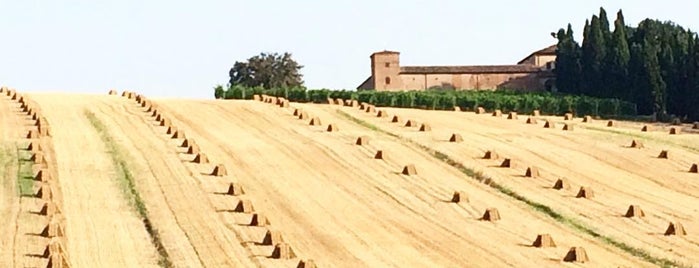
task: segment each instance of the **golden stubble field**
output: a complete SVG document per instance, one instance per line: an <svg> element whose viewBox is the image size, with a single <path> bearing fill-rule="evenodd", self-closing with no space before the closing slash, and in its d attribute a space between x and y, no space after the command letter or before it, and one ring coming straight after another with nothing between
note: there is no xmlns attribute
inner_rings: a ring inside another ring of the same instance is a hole
<svg viewBox="0 0 699 268"><path fill-rule="evenodd" d="M665 260L688 266L699 263L698 220L699 174L687 172L699 159L699 140L688 125L677 135L669 135L667 126L654 125L650 132L641 132L642 123L618 122L611 128L602 120L584 123L581 118L539 117L537 124L526 124L526 114L517 119L466 112L432 111L375 107L373 112L340 105L290 103L281 105L256 101L151 99L129 93L121 95L99 95L44 93L23 94L51 125L50 134L37 139L46 145L47 169L54 173L61 223L61 255L71 267L133 267L156 266L191 267L383 267L387 266L414 267L550 267L571 266L594 267L652 267ZM46 201L32 194L20 195L20 182L40 190L42 181L18 179L22 164L19 155L29 157L27 133L33 125L19 103L3 92L0 104L0 123L3 147L2 220L0 231L2 267L44 266L50 262L43 249L53 240L37 235L50 220L32 213ZM582 247L589 259L583 263L562 261L572 247ZM532 247L539 234L549 234L557 247ZM688 235L663 235L671 222L682 224ZM644 217L624 217L631 204L643 209ZM499 221L482 219L489 208L497 210ZM580 187L591 189L594 197L577 198ZM569 188L553 189L556 180L564 178ZM644 144L644 148L628 148L633 139ZM487 150L496 153L497 159L482 159ZM413 164L416 174L404 175L404 168ZM539 171L532 177L524 176L528 167ZM464 141L449 142L451 135L458 134ZM657 158L661 150L668 150L668 159ZM574 126L572 131L561 130L565 122ZM545 119L556 124L554 128L544 128ZM460 202L452 202L454 192L460 192ZM498 167L508 158L513 167ZM653 259L636 257L631 254L649 254ZM320 125L308 125L316 116ZM357 138L364 137L362 145L357 145ZM375 159L380 150L384 159ZM387 117L376 117L379 110Z"/></svg>

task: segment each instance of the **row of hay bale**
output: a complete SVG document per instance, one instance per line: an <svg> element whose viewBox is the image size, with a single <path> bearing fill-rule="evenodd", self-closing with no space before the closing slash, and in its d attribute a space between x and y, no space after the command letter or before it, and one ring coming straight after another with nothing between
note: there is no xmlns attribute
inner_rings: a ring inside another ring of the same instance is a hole
<svg viewBox="0 0 699 268"><path fill-rule="evenodd" d="M41 200L42 205L36 214L41 215L47 218L47 224L39 233L39 235L48 239L48 241L44 251L37 255L48 260L46 267L70 267L68 255L65 249L65 238L64 234L65 221L61 213L61 199L58 190L59 185L57 176L53 175L51 171L55 170L52 166L51 162L47 161L48 153L53 152L42 147L42 141L50 138L50 128L48 122L42 115L38 105L32 103L24 96L16 92L16 90L2 87L0 93L6 95L13 102L20 105L22 117L28 117L32 123L24 137L28 141L28 145L25 149L31 153L30 161L32 161L33 180L39 183L38 189L34 193L33 197ZM43 144L51 144L49 141Z"/></svg>
<svg viewBox="0 0 699 268"><path fill-rule="evenodd" d="M645 147L642 141L634 139L628 147L629 148L643 149ZM697 163L692 163L689 168L688 172L691 173L699 173L699 162ZM661 150L657 157L659 159L670 159L669 154L669 150Z"/></svg>
<svg viewBox="0 0 699 268"><path fill-rule="evenodd" d="M666 230L665 235L686 235L686 233L680 222L671 222ZM579 198L591 199L595 196L594 191L591 187L581 186L574 197ZM630 205L625 214L622 214L626 217L645 217L645 212L637 205ZM569 182L566 178L563 177L556 180L551 189L560 190L568 190L572 188ZM538 167L534 166L528 166L523 177L534 178L540 177L540 172ZM513 160L509 158L504 158L499 166L502 168L513 168L516 166ZM499 155L494 151L491 150L486 152L482 158L485 159L496 160L500 159ZM667 151L662 151L659 157L663 156L667 157ZM640 144L635 141L634 144ZM631 145L635 147L639 145Z"/></svg>
<svg viewBox="0 0 699 268"><path fill-rule="evenodd" d="M247 225L268 228L265 237L258 243L262 245L274 246L272 253L269 257L276 259L291 259L296 258L296 255L288 243L284 241L280 232L269 228L270 222L268 218L263 213L255 212L252 202L244 197L246 193L243 186L239 183L235 182L228 182L224 194L240 198L232 212L251 214L251 219ZM172 139L182 140L177 146L186 149L185 153L194 156L192 163L203 164L209 164L210 161L193 138L188 138L182 129L178 129L158 108L156 104L141 95L124 92L122 96L133 99L158 123L158 125L166 129L166 133ZM273 103L282 107L289 107L289 102L283 98L255 95L253 99L269 103ZM224 164L216 164L209 175L217 177L227 177L228 173ZM315 267L314 260L301 260L297 267ZM110 95L115 95L110 92Z"/></svg>
<svg viewBox="0 0 699 268"><path fill-rule="evenodd" d="M572 247L562 259L567 262L587 262L589 259L583 247ZM557 247L550 234L539 234L532 243L532 247ZM485 211L479 220L493 222L501 220L500 212L497 208L491 207L485 209ZM470 202L468 194L464 191L454 191L449 201L452 203L466 203ZM408 164L403 167L401 174L408 176L417 175L417 170L414 164ZM414 127L418 125L414 120L407 120L404 125L401 119L398 115L394 115L390 122L402 124L406 127ZM370 144L370 138L367 136L361 136L356 139L355 144L361 146ZM386 160L387 156L385 150L377 150L374 157L376 159ZM459 133L453 133L449 139L450 142L462 142L463 139ZM419 131L430 131L432 127L424 123L420 125ZM378 110L376 117L388 117L388 113L383 110ZM528 169L526 173L530 176L538 175L538 170L534 169ZM370 113L373 112L371 106L366 106L363 110ZM495 154L489 151L486 156L489 158L495 156ZM503 165L510 165L510 160L507 158ZM516 114L512 115L516 120Z"/></svg>
<svg viewBox="0 0 699 268"><path fill-rule="evenodd" d="M589 259L583 247L572 247L564 257L564 261L587 262ZM665 235L686 235L686 232L680 222L670 222L665 232ZM532 245L536 247L556 246L549 234L540 234L535 240ZM637 205L630 205L623 215L626 217L645 217L645 212ZM480 220L493 221L500 220L500 214L496 208L487 208ZM594 198L594 192L591 188L582 186L578 191L575 198ZM452 196L450 201L454 203L468 202L468 195L462 191L455 191ZM565 178L560 178L554 184L552 188L557 190L570 189L570 185ZM523 176L533 178L540 176L539 168L535 166L528 166ZM407 175L412 175L417 173L414 165L408 165L403 168L402 174ZM509 168L515 166L513 160L505 157L499 166ZM499 159L498 153L491 151L487 151L482 158L487 159ZM533 115L527 119L527 124L536 124L536 117L539 116L538 111L534 111ZM454 133L450 138L450 142L458 142L463 140L458 134ZM361 137L357 139L356 144L368 144L368 137ZM555 128L554 122L547 119L544 128ZM518 120L518 114L513 112L509 114L507 118L511 120ZM404 126L410 127L418 125L412 120L408 120ZM567 123L563 126L563 130L572 130L574 125ZM401 119L396 115L391 120L392 123L402 123ZM383 111L379 111L376 117L388 117L387 113ZM573 120L572 114L566 114L563 120ZM588 116L583 118L583 122L592 122L592 118ZM502 113L496 110L492 115L495 116L502 116ZM663 151L659 156L660 158L667 157L667 152ZM385 157L385 152L378 151L377 156ZM484 109L478 109L476 113L485 113ZM613 121L610 121L609 126L614 126ZM366 108L365 112L370 112L370 108ZM696 170L696 165L694 165L692 170Z"/></svg>

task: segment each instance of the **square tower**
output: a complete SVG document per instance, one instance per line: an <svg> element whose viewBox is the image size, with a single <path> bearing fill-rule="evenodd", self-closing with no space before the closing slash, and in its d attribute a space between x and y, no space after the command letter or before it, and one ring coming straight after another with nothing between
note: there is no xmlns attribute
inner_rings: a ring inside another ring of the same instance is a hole
<svg viewBox="0 0 699 268"><path fill-rule="evenodd" d="M403 84L400 75L399 52L389 51L382 51L371 54L371 61L373 84L375 90L380 91L394 91L403 90Z"/></svg>

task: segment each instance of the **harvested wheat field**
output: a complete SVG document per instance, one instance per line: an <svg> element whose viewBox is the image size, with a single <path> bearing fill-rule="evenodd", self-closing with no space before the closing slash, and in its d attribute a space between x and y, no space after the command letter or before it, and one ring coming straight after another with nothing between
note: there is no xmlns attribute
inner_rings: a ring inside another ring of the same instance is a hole
<svg viewBox="0 0 699 268"><path fill-rule="evenodd" d="M440 152L468 168L488 175L492 180L526 198L549 207L554 211L578 222L600 234L644 251L659 258L665 258L686 265L699 264L699 238L689 236L680 238L664 236L663 233L669 221L682 220L684 225L692 229L699 228L699 209L695 204L699 204L699 177L688 172L692 162L699 157L699 134L668 135L668 131L640 132L642 123L620 122L610 129L602 122L579 124L575 132L554 131L526 124L525 120L506 120L470 113L400 109L387 109L389 113L414 118L419 121L431 121L436 130L428 135L397 127L384 120L366 117L352 109L345 109L351 116L365 121L404 139ZM497 168L499 161L482 159L483 153L489 150L495 150L503 157L522 163L521 167L507 169ZM638 202L649 217L638 219L622 218L630 202ZM576 191L582 186L589 187L595 190L595 199L575 199ZM561 177L567 177L573 188L565 191L555 191L550 188ZM538 165L540 174L536 179L523 177L527 166ZM669 149L678 154L672 161L657 158L658 151ZM465 142L457 144L446 142L451 132L460 132ZM630 148L631 139L643 141L646 148L640 149ZM554 122L563 123L564 117L544 117ZM667 127L658 125L657 130Z"/></svg>
<svg viewBox="0 0 699 268"><path fill-rule="evenodd" d="M687 171L699 156L699 138L684 129L674 136L660 126L643 133L639 124L620 121L609 129L603 119L584 124L574 117L575 131L542 128L546 119L563 125L564 117L543 117L538 124L526 124L526 117L509 119L484 114L380 108L388 114L428 124L432 131L420 131L350 106L289 103L289 108L259 101L148 99L177 130L185 132L188 145L196 144L209 161L198 163L183 145L184 137L172 137L151 112L133 99L118 95L26 94L35 103L51 126L51 139L41 138L47 160L55 165L65 229L65 248L70 267L147 267L299 267L300 262L327 267L651 267L670 262L688 266L699 263L698 214L699 177ZM5 216L0 227L0 267L46 266L48 259L39 256L49 239L24 233L40 232L49 220L30 213L42 204L41 199L24 197L17 192L16 172L21 168L16 148L30 144L25 137L32 122L20 114L20 108L3 95L0 104L2 190L0 209ZM498 190L506 189L578 225L571 225ZM645 259L586 233L585 229L650 255ZM571 248L584 248L588 260L583 263L563 261ZM309 125L309 120L298 120L295 109L341 130L329 133L326 125ZM550 235L556 247L534 247L533 240L542 234ZM681 223L688 235L664 235L670 222ZM625 217L630 204L643 208L644 217ZM580 186L594 189L594 198L575 197ZM553 190L557 179L567 178L569 189ZM517 163L508 169L498 167L505 157ZM538 176L525 177L526 167L538 167ZM482 159L485 151L496 151L500 159ZM645 148L628 148L631 140L643 141ZM658 159L660 150L672 151L671 159ZM464 140L448 142L455 132ZM388 157L374 160L377 151L381 151ZM402 173L406 166L414 166L415 172ZM211 172L220 164L226 172ZM453 201L454 193L460 193L458 202ZM357 145L358 136L367 141Z"/></svg>

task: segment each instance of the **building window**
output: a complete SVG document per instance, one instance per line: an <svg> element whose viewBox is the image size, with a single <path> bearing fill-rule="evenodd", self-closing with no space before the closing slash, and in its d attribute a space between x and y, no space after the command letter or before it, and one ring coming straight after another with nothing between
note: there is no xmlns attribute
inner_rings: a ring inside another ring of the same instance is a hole
<svg viewBox="0 0 699 268"><path fill-rule="evenodd" d="M390 67L390 63L386 62L385 65L386 68Z"/></svg>
<svg viewBox="0 0 699 268"><path fill-rule="evenodd" d="M390 77L386 77L385 79L385 83L386 85L390 85L391 81Z"/></svg>

